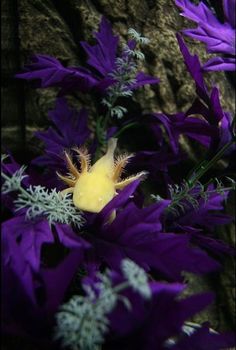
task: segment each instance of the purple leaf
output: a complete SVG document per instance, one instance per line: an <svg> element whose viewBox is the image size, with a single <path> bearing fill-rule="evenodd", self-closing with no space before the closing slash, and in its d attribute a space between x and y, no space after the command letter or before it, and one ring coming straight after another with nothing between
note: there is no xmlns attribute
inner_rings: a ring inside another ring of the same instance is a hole
<svg viewBox="0 0 236 350"><path fill-rule="evenodd" d="M36 303L32 273L31 269L28 263L25 258L24 253L21 248L17 243L15 238L11 231L11 222L16 223L14 219L9 220L2 224L2 233L1 237L2 247L2 251L3 267L5 272L6 272L3 276L5 279L4 283L16 283L16 280L19 287L20 293L24 292L30 299L32 303ZM22 218L19 220L23 220Z"/></svg>
<svg viewBox="0 0 236 350"><path fill-rule="evenodd" d="M220 194L215 191L209 195L209 198L205 201L203 198L199 200L199 204L198 208L190 208L185 214L181 215L177 221L180 225L189 226L204 227L210 230L212 230L215 226L219 225L223 225L228 223L233 219L228 215L219 212L223 210L223 206L222 204L224 200L228 197L228 191L222 194ZM213 187L210 185L206 191L212 191Z"/></svg>
<svg viewBox="0 0 236 350"><path fill-rule="evenodd" d="M2 226L3 232L7 232L10 240L15 240L15 243L24 258L25 263L28 264L33 271L38 272L40 267L41 259L41 248L44 243L50 243L54 242L53 235L49 226L48 221L43 219L34 221L26 221L24 216L17 216L4 222ZM9 256L8 259L12 258L12 256Z"/></svg>
<svg viewBox="0 0 236 350"><path fill-rule="evenodd" d="M119 40L118 36L114 36L112 32L112 28L110 22L103 16L100 24L99 31L94 33L97 40L98 44L92 46L85 42L81 42L82 46L88 55L89 59L87 60L88 64L94 68L104 77L115 68L115 61L117 48Z"/></svg>
<svg viewBox="0 0 236 350"><path fill-rule="evenodd" d="M136 81L133 85L132 83L131 90L136 89L142 86L147 85L156 84L160 82L160 79L158 78L153 77L143 72L139 72L135 77Z"/></svg>
<svg viewBox="0 0 236 350"><path fill-rule="evenodd" d="M183 12L180 14L198 24L197 28L184 30L183 33L206 44L207 51L211 53L221 53L227 56L225 57L216 57L209 60L203 67L204 70L209 71L216 71L223 70L234 71L236 66L235 59L235 0L224 0L223 3L225 18L225 23L220 23L207 6L202 1L196 6L188 0L176 0L175 2L177 6L181 8ZM226 57L229 55L234 57Z"/></svg>
<svg viewBox="0 0 236 350"><path fill-rule="evenodd" d="M76 68L70 67L66 68L56 59L52 57L45 55L32 55L31 62L24 67L25 72L19 73L14 77L31 81L32 80L36 81L34 86L44 88L57 86L62 88L64 94L76 89L86 93L88 91L97 84L97 79L91 75L90 71L80 67Z"/></svg>
<svg viewBox="0 0 236 350"><path fill-rule="evenodd" d="M207 306L213 301L213 295L209 293L194 295L186 299L177 299L179 293L183 290L185 286L177 283L170 284L168 283L154 282L150 284L152 292L152 299L149 301L145 301L138 295L130 289L123 293L131 301L132 307L129 311L121 302L110 315L111 333L108 345L111 341L111 348L115 350L120 349L140 350L144 349L155 350L158 343L158 349L162 350L166 349L165 345L165 341L171 337L175 336L180 333L184 322Z"/></svg>
<svg viewBox="0 0 236 350"><path fill-rule="evenodd" d="M232 28L235 28L236 26L236 19L235 15L236 11L236 4L235 0L223 0L223 5L225 17L226 21L230 24Z"/></svg>
<svg viewBox="0 0 236 350"><path fill-rule="evenodd" d="M59 306L63 301L66 292L76 272L79 268L83 260L83 256L84 252L80 247L75 249L71 250L67 256L59 265L52 269L42 269L41 272L46 294L46 303L43 308L45 313L52 318L57 310Z"/></svg>
<svg viewBox="0 0 236 350"><path fill-rule="evenodd" d="M186 235L176 235L172 233L161 233L163 212L170 201L163 201L142 209L136 207L132 202L127 204L124 209L117 212L115 220L110 224L103 221L94 221L89 230L90 234L86 235L86 239L90 242L99 261L104 261L115 270L119 266L122 259L128 257L146 269L153 268L171 280L181 280L181 273L183 270L197 273L206 273L219 268L219 264L212 259L204 252L199 249L196 249L190 246L190 238ZM118 204L119 195L116 198ZM112 207L117 209L117 205Z"/></svg>
<svg viewBox="0 0 236 350"><path fill-rule="evenodd" d="M197 55L191 55L184 41L181 36L177 33L177 38L181 52L184 58L184 61L186 65L188 70L195 82L197 95L198 94L207 104L209 101L209 96L207 88L205 84L202 72L202 68L199 59Z"/></svg>
<svg viewBox="0 0 236 350"><path fill-rule="evenodd" d="M40 156L33 160L32 164L36 164L42 166L50 166L50 169L54 168L59 171L64 171L66 166L63 154L65 149L69 149L75 146L79 147L79 146L83 145L90 135L90 131L87 125L87 110L81 109L78 113L74 108L70 108L65 98L57 98L55 109L49 112L49 119L54 123L54 128L50 127L48 130L34 133L35 135L45 143L45 155Z"/></svg>
<svg viewBox="0 0 236 350"><path fill-rule="evenodd" d="M74 248L81 248L79 249L89 248L90 246L90 244L83 239L78 235L76 235L70 226L65 224L55 224L55 227L60 243L66 247L73 249Z"/></svg>
<svg viewBox="0 0 236 350"><path fill-rule="evenodd" d="M236 64L236 60L235 58L219 57L214 57L207 61L202 67L204 71L235 71Z"/></svg>
<svg viewBox="0 0 236 350"><path fill-rule="evenodd" d="M207 6L201 1L198 6L193 4L188 0L176 0L175 4L183 10L182 15L187 18L197 23L198 27L195 29L184 30L183 32L187 35L193 38L201 41L205 43L207 47L208 52L215 53L235 54L235 49L234 45L235 39L235 34L233 29L230 23L220 23ZM224 6L227 8L228 11L228 6Z"/></svg>
<svg viewBox="0 0 236 350"><path fill-rule="evenodd" d="M195 117L188 117L186 113L181 113L170 115L166 115L158 113L153 115L156 120L156 122L160 121L164 126L168 134L171 146L174 153L177 154L179 151L179 139L180 135L185 135L196 140L205 146L209 146L210 142L210 138L217 135L216 129L210 125L205 121Z"/></svg>
<svg viewBox="0 0 236 350"><path fill-rule="evenodd" d="M222 333L222 334L214 332L210 330L206 322L203 326L198 329L191 335L182 337L179 342L170 349L177 350L194 350L192 349L201 350L219 350L233 348L236 344L235 335L229 332Z"/></svg>

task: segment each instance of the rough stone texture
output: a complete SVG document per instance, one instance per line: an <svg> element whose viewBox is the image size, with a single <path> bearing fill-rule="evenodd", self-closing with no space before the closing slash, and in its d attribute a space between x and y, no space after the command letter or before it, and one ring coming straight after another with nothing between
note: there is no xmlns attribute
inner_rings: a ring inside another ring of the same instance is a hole
<svg viewBox="0 0 236 350"><path fill-rule="evenodd" d="M86 58L79 44L79 40L92 40L92 30L97 29L102 13L112 22L114 30L125 40L128 27L132 27L151 39L150 45L145 48L146 62L144 69L150 74L157 76L161 79L161 83L154 87L148 87L136 93L135 100L146 111L162 111L170 113L186 110L195 96L194 85L184 65L175 36L175 33L190 24L180 15L172 0L100 0L96 1L90 0L2 0L2 65L3 69L2 94L3 143L20 157L25 146L33 153L37 153L38 145L32 137L33 130L47 126L47 112L54 104L56 93L55 89L34 90L26 83L13 79L14 74L19 71L32 53L40 53L52 55L59 59L66 65L84 64ZM217 328L231 328L233 320L233 296L231 287L233 270L231 261L229 260L223 273L212 289L217 289L218 305L221 305L220 310L212 310L210 319ZM221 89L223 105L230 111L234 111L234 92L223 72L209 75ZM207 56L203 44L187 40L192 52L197 52L204 62ZM86 96L79 96L72 102L80 106L84 100L91 106L91 114L95 111L94 103ZM195 149L184 141L183 145L188 151L192 158L200 158ZM226 230L222 234L232 243Z"/></svg>
<svg viewBox="0 0 236 350"><path fill-rule="evenodd" d="M13 79L14 74L19 71L32 53L42 53L55 56L67 65L84 64L85 56L79 42L81 40L90 40L92 36L92 31L97 28L102 13L113 23L114 31L118 33L125 39L128 27L132 27L151 39L150 45L145 49L146 58L145 71L161 78L161 84L143 89L136 94L135 98L145 111L162 111L171 113L177 111L184 110L189 106L195 95L193 83L185 68L178 46L175 35L187 22L179 15L178 11L171 0L150 1L122 0L116 2L107 0L93 1L78 0L74 1L59 0L55 1L51 0L42 1L38 0L22 0L9 2L5 0L2 4L3 10L3 68L4 72L3 101L3 124L16 124L25 119L27 125L38 127L45 125L48 109L52 107L56 96L56 91L52 89L42 90L34 90L27 84ZM211 76L221 88L224 104L229 110L233 111L233 93L223 73ZM205 61L206 55L203 45L190 41L192 52L196 51Z"/></svg>

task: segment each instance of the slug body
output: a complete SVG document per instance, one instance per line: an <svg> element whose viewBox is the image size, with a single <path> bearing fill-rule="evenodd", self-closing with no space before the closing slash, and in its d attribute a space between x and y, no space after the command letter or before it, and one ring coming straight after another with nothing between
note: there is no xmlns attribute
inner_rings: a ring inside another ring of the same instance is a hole
<svg viewBox="0 0 236 350"><path fill-rule="evenodd" d="M144 177L146 173L142 172L123 180L119 180L123 170L129 159L133 155L125 155L118 158L115 162L114 157L114 153L117 143L117 139L111 138L108 143L107 153L102 157L92 166L90 166L90 158L86 150L74 149L78 154L81 167L80 172L73 163L71 158L67 152L65 152L66 159L69 172L69 176L57 175L70 187L61 192L64 193L73 192L73 202L76 207L82 210L96 213L100 212L109 201L117 194L116 190L123 188L136 179Z"/></svg>

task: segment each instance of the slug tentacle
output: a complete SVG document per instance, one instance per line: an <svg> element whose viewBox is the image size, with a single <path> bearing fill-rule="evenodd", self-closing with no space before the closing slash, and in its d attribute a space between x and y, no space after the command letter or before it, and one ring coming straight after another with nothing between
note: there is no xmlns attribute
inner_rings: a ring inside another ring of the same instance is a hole
<svg viewBox="0 0 236 350"><path fill-rule="evenodd" d="M135 175L129 177L116 183L115 185L115 189L122 189L132 182L138 179L143 180L145 179L148 173L144 171L142 172L141 172Z"/></svg>
<svg viewBox="0 0 236 350"><path fill-rule="evenodd" d="M81 169L81 173L88 172L90 169L90 155L88 154L88 150L85 148L80 148L76 147L72 149L78 154L78 159L80 163Z"/></svg>
<svg viewBox="0 0 236 350"><path fill-rule="evenodd" d="M71 156L65 151L64 153L66 158L66 161L68 169L73 176L78 179L80 175L80 174L77 168L73 163Z"/></svg>
<svg viewBox="0 0 236 350"><path fill-rule="evenodd" d="M125 167L129 161L129 159L133 157L133 154L128 155L126 154L125 154L121 156L117 158L117 159L114 166L114 172L112 178L114 181L118 181L119 180L121 175L124 170Z"/></svg>
<svg viewBox="0 0 236 350"><path fill-rule="evenodd" d="M68 176L64 176L57 172L56 171L57 176L64 182L71 187L75 186L76 182L76 179L72 179L72 178Z"/></svg>

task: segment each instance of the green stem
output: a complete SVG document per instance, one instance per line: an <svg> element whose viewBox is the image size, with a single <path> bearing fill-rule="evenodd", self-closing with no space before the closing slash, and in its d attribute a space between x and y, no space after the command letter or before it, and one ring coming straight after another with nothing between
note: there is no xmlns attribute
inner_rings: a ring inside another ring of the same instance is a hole
<svg viewBox="0 0 236 350"><path fill-rule="evenodd" d="M103 130L106 130L107 125L110 115L111 110L113 107L117 99L117 98L116 94L114 97L113 95L113 99L112 97L110 104L111 102L111 107L109 107L107 111L103 120Z"/></svg>
<svg viewBox="0 0 236 350"><path fill-rule="evenodd" d="M117 99L117 98L115 95L111 101L111 106L107 111L104 118L100 117L99 116L96 125L96 133L99 144L99 146L96 151L95 158L96 160L100 153L100 149L104 144L104 135L107 129L107 126L110 115L111 110L113 107Z"/></svg>
<svg viewBox="0 0 236 350"><path fill-rule="evenodd" d="M113 291L118 294L119 292L129 287L130 287L130 285L128 281L127 281L120 283L120 284L113 288Z"/></svg>
<svg viewBox="0 0 236 350"><path fill-rule="evenodd" d="M116 132L114 136L117 137L118 137L126 130L130 128L135 127L141 125L137 122L134 122L126 125L118 131Z"/></svg>
<svg viewBox="0 0 236 350"><path fill-rule="evenodd" d="M191 175L187 181L188 187L183 189L179 194L177 194L175 198L167 208L167 210L169 210L179 204L189 193L195 186L199 179L213 166L232 145L235 141L235 136L231 141L224 145L219 151L209 162L205 161L202 161L198 167L194 168L194 172L192 176ZM224 188L225 191L234 189L233 185L232 187ZM204 186L206 187L212 181L208 181L208 183ZM211 191L207 192L210 193ZM214 193L214 191L211 192Z"/></svg>
<svg viewBox="0 0 236 350"><path fill-rule="evenodd" d="M234 143L235 142L235 138L233 138L233 139L223 146L219 151L210 161L206 163L206 161L201 163L200 169L194 174L191 175L189 179L187 179L188 184L191 186L192 186L209 170L223 155Z"/></svg>

